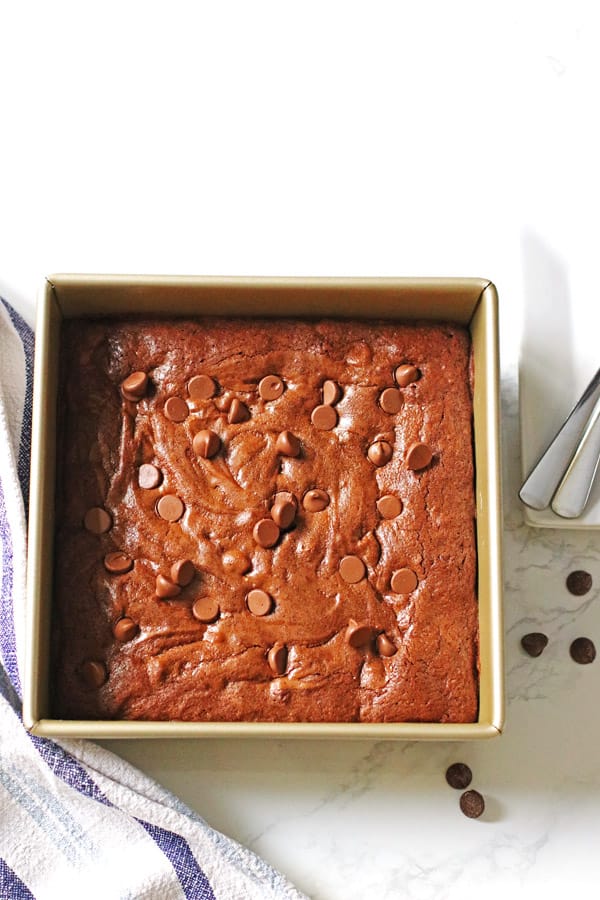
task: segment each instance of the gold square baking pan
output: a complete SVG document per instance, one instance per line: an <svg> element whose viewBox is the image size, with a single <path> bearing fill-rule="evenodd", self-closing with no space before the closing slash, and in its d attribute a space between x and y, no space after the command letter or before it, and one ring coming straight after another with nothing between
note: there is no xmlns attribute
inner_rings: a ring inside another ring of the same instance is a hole
<svg viewBox="0 0 600 900"><path fill-rule="evenodd" d="M483 278L227 278L152 276L58 275L47 278L39 295L36 333L27 602L28 633L23 715L26 726L37 735L59 738L272 737L432 740L463 740L489 738L502 732L504 717L504 697L501 548L502 522L500 473L498 299L494 284ZM480 686L478 722L466 724L434 723L328 723L93 721L61 720L50 718L49 691L50 630L53 576L54 502L59 341L61 321L66 318L126 314L183 316L215 314L219 315L325 317L402 320L421 319L459 322L470 328L474 357L474 429L476 484L479 623L480 635Z"/></svg>

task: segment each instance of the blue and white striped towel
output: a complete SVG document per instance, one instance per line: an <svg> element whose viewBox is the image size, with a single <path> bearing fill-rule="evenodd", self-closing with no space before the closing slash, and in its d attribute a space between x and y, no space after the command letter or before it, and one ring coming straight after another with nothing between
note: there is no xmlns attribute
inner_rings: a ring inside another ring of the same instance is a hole
<svg viewBox="0 0 600 900"><path fill-rule="evenodd" d="M0 900L31 898L50 900L77 898L179 900L186 898L233 900L240 898L302 900L303 895L259 857L213 829L171 794L113 754L89 742L77 741L59 743L31 736L22 726L19 666L23 658L25 605L26 511L24 499L28 494L33 348L33 333L13 309L0 301Z"/></svg>

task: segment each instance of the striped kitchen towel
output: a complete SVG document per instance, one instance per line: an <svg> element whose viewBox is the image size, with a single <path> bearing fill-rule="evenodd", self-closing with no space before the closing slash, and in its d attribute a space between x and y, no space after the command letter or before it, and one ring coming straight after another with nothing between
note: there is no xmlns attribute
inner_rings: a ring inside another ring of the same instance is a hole
<svg viewBox="0 0 600 900"><path fill-rule="evenodd" d="M0 898L67 900L80 897L124 900L192 898L231 900L241 898L302 900L303 895L255 854L216 831L178 799L118 757L92 743L83 741L55 742L30 735L22 725L20 668L24 647L26 530L26 500L28 493L33 351L34 335L16 312L4 302L0 304Z"/></svg>

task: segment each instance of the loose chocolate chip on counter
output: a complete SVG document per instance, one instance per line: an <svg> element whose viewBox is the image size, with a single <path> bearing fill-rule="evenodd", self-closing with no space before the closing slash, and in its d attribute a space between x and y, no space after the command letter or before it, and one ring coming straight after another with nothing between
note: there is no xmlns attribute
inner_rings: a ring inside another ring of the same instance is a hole
<svg viewBox="0 0 600 900"><path fill-rule="evenodd" d="M280 528L272 518L268 519L265 518L258 521L255 525L253 531L253 537L257 544L264 548L269 548L274 546L278 541L280 534Z"/></svg>
<svg viewBox="0 0 600 900"><path fill-rule="evenodd" d="M188 586L196 575L196 570L192 561L188 559L180 559L173 563L170 570L171 579L176 584L182 587Z"/></svg>
<svg viewBox="0 0 600 900"><path fill-rule="evenodd" d="M88 660L81 665L80 672L81 676L84 682L89 689L99 689L106 681L108 676L105 663L95 660Z"/></svg>
<svg viewBox="0 0 600 900"><path fill-rule="evenodd" d="M420 372L414 365L405 364L397 367L395 371L395 377L397 384L401 387L405 387L409 384L418 380Z"/></svg>
<svg viewBox="0 0 600 900"><path fill-rule="evenodd" d="M239 424L249 420L250 418L250 412L247 406L237 398L234 398L231 403L228 414L228 422L231 424Z"/></svg>
<svg viewBox="0 0 600 900"><path fill-rule="evenodd" d="M332 380L326 380L323 385L322 390L323 405L335 405L342 398L342 390L336 382Z"/></svg>
<svg viewBox="0 0 600 900"><path fill-rule="evenodd" d="M468 765L459 762L450 765L446 771L446 780L449 786L455 789L465 790L470 784L472 780L472 772Z"/></svg>
<svg viewBox="0 0 600 900"><path fill-rule="evenodd" d="M207 375L199 375L191 378L188 384L188 393L191 399L196 400L207 400L212 398L216 393L217 387L214 379Z"/></svg>
<svg viewBox="0 0 600 900"><path fill-rule="evenodd" d="M248 609L253 615L261 617L267 615L271 612L273 605L273 599L268 593L260 589L253 589L246 595L246 604Z"/></svg>
<svg viewBox="0 0 600 900"><path fill-rule="evenodd" d="M419 442L415 442L407 449L406 462L409 469L417 471L426 468L431 462L433 457L433 453L430 447L426 444Z"/></svg>
<svg viewBox="0 0 600 900"><path fill-rule="evenodd" d="M116 640L123 643L130 641L138 634L139 630L138 624L128 617L122 617L113 624L113 634Z"/></svg>
<svg viewBox="0 0 600 900"><path fill-rule="evenodd" d="M271 509L271 516L279 528L286 529L292 525L296 516L297 508L295 500L291 500L285 497L277 497Z"/></svg>
<svg viewBox="0 0 600 900"><path fill-rule="evenodd" d="M397 517L403 511L403 504L399 497L391 495L385 495L377 500L376 506L383 519L391 519Z"/></svg>
<svg viewBox="0 0 600 900"><path fill-rule="evenodd" d="M162 472L158 467L152 464L146 463L141 465L138 470L138 483L140 488L148 490L154 489L160 485L162 481Z"/></svg>
<svg viewBox="0 0 600 900"><path fill-rule="evenodd" d="M156 585L155 592L158 597L162 599L171 598L177 596L181 593L181 587L166 577L161 574L159 574L156 579Z"/></svg>
<svg viewBox="0 0 600 900"><path fill-rule="evenodd" d="M299 456L301 447L300 440L291 432L286 430L280 433L277 438L275 448L276 452L282 455L294 458Z"/></svg>
<svg viewBox="0 0 600 900"><path fill-rule="evenodd" d="M478 791L471 789L463 793L460 798L460 808L464 815L470 818L477 818L481 816L485 809L485 804L484 799Z"/></svg>
<svg viewBox="0 0 600 900"><path fill-rule="evenodd" d="M348 644L356 649L367 646L371 641L373 637L373 629L369 626L365 624L359 624L354 620L350 620L345 633L345 639Z"/></svg>
<svg viewBox="0 0 600 900"><path fill-rule="evenodd" d="M303 496L303 507L310 512L318 512L324 510L329 504L330 500L329 496L325 491L317 489L311 489Z"/></svg>
<svg viewBox="0 0 600 900"><path fill-rule="evenodd" d="M391 588L394 593L403 594L410 593L415 590L418 584L418 579L415 573L411 568L403 567L393 573L391 580Z"/></svg>
<svg viewBox="0 0 600 900"><path fill-rule="evenodd" d="M164 405L164 415L171 421L177 423L183 422L189 416L189 408L186 402L181 397L173 396L168 398Z"/></svg>
<svg viewBox="0 0 600 900"><path fill-rule="evenodd" d="M192 607L192 614L197 620L205 624L209 624L217 620L220 614L220 607L217 601L211 597L207 596L198 598L194 603Z"/></svg>
<svg viewBox="0 0 600 900"><path fill-rule="evenodd" d="M271 375L264 376L259 383L258 388L259 394L264 401L271 401L277 399L283 394L284 386L282 379L275 375Z"/></svg>
<svg viewBox="0 0 600 900"><path fill-rule="evenodd" d="M570 654L573 660L579 664L590 664L595 660L596 654L595 646L592 640L586 637L579 637L572 642L570 648Z"/></svg>
<svg viewBox="0 0 600 900"><path fill-rule="evenodd" d="M338 417L336 410L330 405L323 404L314 408L311 414L311 422L316 429L326 431L331 430L337 425Z"/></svg>
<svg viewBox="0 0 600 900"><path fill-rule="evenodd" d="M366 569L364 562L358 557L354 555L349 555L342 558L339 564L339 573L343 580L352 584L357 583L365 577Z"/></svg>
<svg viewBox="0 0 600 900"><path fill-rule="evenodd" d="M221 445L220 437L213 431L209 429L203 429L195 435L192 442L192 446L195 454L202 458L213 458L218 452Z"/></svg>
<svg viewBox="0 0 600 900"><path fill-rule="evenodd" d="M160 517L169 522L175 522L179 520L183 514L185 509L184 504L178 496L172 494L168 494L163 496L157 501L156 510Z"/></svg>
<svg viewBox="0 0 600 900"><path fill-rule="evenodd" d="M387 657L393 656L397 651L396 647L386 634L382 633L377 636L376 641L376 649L380 656Z"/></svg>
<svg viewBox="0 0 600 900"><path fill-rule="evenodd" d="M393 447L386 441L381 440L375 442L369 446L367 453L369 459L376 467L381 467L388 463L391 459L393 454Z"/></svg>
<svg viewBox="0 0 600 900"><path fill-rule="evenodd" d="M252 567L251 560L244 554L240 551L234 550L230 550L223 553L221 562L223 567L226 572L234 574L243 575L250 571Z"/></svg>
<svg viewBox="0 0 600 900"><path fill-rule="evenodd" d="M127 377L121 384L121 392L124 398L134 402L142 398L146 393L149 380L146 372L136 371Z"/></svg>
<svg viewBox="0 0 600 900"><path fill-rule="evenodd" d="M566 580L566 585L570 593L577 596L581 596L589 592L593 583L591 574L582 570L577 570L570 573Z"/></svg>
<svg viewBox="0 0 600 900"><path fill-rule="evenodd" d="M109 513L104 509L100 507L92 507L86 513L84 519L84 527L90 532L97 535L103 534L110 530L112 526L112 519Z"/></svg>
<svg viewBox="0 0 600 900"><path fill-rule="evenodd" d="M521 638L521 643L522 647L527 654L532 657L539 657L547 645L548 643L548 637L542 633L528 633Z"/></svg>
<svg viewBox="0 0 600 900"><path fill-rule="evenodd" d="M279 642L276 642L270 650L267 657L269 666L275 675L281 675L285 672L287 665L288 651L286 646Z"/></svg>
<svg viewBox="0 0 600 900"><path fill-rule="evenodd" d="M104 558L104 566L106 570L112 574L124 574L130 571L133 567L134 563L133 559L126 554L119 551L108 553Z"/></svg>
<svg viewBox="0 0 600 900"><path fill-rule="evenodd" d="M403 397L400 391L396 388L388 388L383 390L379 399L379 403L384 412L391 414L395 414L399 412L403 404Z"/></svg>

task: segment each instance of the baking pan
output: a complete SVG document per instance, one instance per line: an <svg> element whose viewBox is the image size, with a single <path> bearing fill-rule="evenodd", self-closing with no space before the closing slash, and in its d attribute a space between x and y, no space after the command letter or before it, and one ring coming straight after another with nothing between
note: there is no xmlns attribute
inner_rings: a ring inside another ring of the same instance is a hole
<svg viewBox="0 0 600 900"><path fill-rule="evenodd" d="M271 737L431 740L464 740L488 738L501 734L504 720L504 695L501 546L502 522L500 474L498 300L494 285L485 278L242 278L179 276L56 275L46 278L39 295L36 332L27 598L28 627L23 716L26 727L36 735L58 738ZM182 316L213 315L258 316L336 317L366 319L454 321L470 327L474 358L474 434L476 481L480 678L478 722L470 723L331 723L91 721L54 719L49 717L49 651L53 577L54 499L56 452L56 420L60 328L63 318L128 314Z"/></svg>

